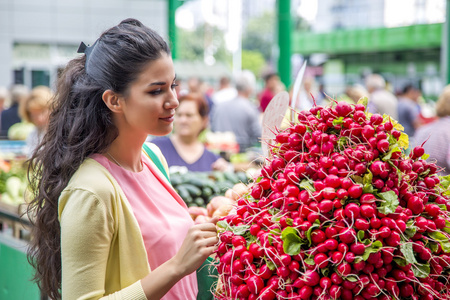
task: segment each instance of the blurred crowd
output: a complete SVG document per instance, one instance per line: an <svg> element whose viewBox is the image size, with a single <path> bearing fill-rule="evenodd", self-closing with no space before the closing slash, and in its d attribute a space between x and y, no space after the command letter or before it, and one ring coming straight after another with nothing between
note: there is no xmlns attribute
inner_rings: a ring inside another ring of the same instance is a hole
<svg viewBox="0 0 450 300"><path fill-rule="evenodd" d="M40 142L47 128L51 101L53 93L49 87L45 86L37 86L30 90L29 88L23 85L14 85L9 89L0 86L0 139L5 140L26 140L26 155L30 156L31 153Z"/></svg>
<svg viewBox="0 0 450 300"><path fill-rule="evenodd" d="M260 148L262 125L262 117L268 105L275 95L282 91L288 91L292 98L292 89L283 85L277 73L268 73L263 76L263 83L258 84L257 79L252 72L245 70L232 77L227 75L220 78L217 83L209 83L198 77L177 79L176 92L180 103L175 116L173 133L166 137L155 137L149 136L148 140L158 145L166 156L169 166L186 168L191 171L232 170L233 166L226 160L226 152L243 153ZM442 169L440 175L450 174L450 132L446 126L450 124L450 85L444 89L435 105L435 114L431 116L422 109L427 103L423 97L419 86L408 83L396 90L392 90L381 75L371 74L365 78L364 83L347 86L343 95L329 97L321 84L318 84L313 76L305 76L294 110L300 111L309 109L316 105L326 105L335 100L355 103L363 97L368 97L368 112L389 115L404 127L404 132L409 135L410 146L423 145L431 160L435 161ZM8 89L0 87L0 139L26 140L28 155L36 147L45 132L48 122L52 92L48 87L38 86L30 90L22 85L14 85Z"/></svg>

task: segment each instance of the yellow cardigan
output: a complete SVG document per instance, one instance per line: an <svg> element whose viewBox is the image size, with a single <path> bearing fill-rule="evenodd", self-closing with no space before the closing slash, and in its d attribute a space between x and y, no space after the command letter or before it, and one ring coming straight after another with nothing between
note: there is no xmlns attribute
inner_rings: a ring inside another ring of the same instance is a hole
<svg viewBox="0 0 450 300"><path fill-rule="evenodd" d="M73 176L59 198L58 214L61 227L62 285L62 300L81 299L96 299L147 300L140 282L150 271L147 255L140 229L131 207L119 185L109 172L100 164L93 159L87 158ZM167 164L156 146L152 145L152 149L159 154L166 168Z"/></svg>

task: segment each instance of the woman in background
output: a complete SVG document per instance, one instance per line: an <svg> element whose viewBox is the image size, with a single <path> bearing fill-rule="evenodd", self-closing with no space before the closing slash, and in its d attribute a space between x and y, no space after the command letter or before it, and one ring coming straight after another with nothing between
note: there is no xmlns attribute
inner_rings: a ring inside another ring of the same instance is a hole
<svg viewBox="0 0 450 300"><path fill-rule="evenodd" d="M436 114L439 119L433 122L418 128L415 134L412 147L424 143L423 147L426 153L430 155L427 161L434 162L441 168L439 175L446 175L450 174L450 94L450 85L447 85L443 90L436 104Z"/></svg>
<svg viewBox="0 0 450 300"><path fill-rule="evenodd" d="M185 166L190 171L198 171L202 172L215 170L224 171L230 167L229 163L219 156L207 150L205 146L199 139L200 134L207 128L209 121L208 115L209 109L205 99L199 94L192 93L178 97L180 104L176 111L174 122L174 133L169 137L154 138L151 143L156 144L161 150L165 157L169 166Z"/></svg>
<svg viewBox="0 0 450 300"><path fill-rule="evenodd" d="M34 150L41 141L45 133L47 128L50 109L50 102L53 95L51 89L45 86L38 86L33 88L29 96L20 103L19 108L19 113L23 121L31 123L35 126L34 130L28 135L26 140L27 146L27 154L29 157Z"/></svg>

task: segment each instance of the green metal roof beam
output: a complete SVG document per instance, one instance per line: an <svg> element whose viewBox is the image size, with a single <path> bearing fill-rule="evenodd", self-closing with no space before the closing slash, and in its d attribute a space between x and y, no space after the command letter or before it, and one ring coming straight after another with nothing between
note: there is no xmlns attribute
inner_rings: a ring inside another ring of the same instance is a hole
<svg viewBox="0 0 450 300"><path fill-rule="evenodd" d="M314 53L342 54L349 53L372 52L433 48L441 46L441 37L443 26L442 22L435 24L424 24L401 27L351 30L342 30L325 33L297 32L292 34L292 52L306 55Z"/></svg>
<svg viewBox="0 0 450 300"><path fill-rule="evenodd" d="M178 55L177 48L177 38L176 17L175 19L176 13L176 9L182 5L185 1L175 0L167 0L168 8L168 30L169 44L171 48L171 52L173 60L174 59L176 59Z"/></svg>
<svg viewBox="0 0 450 300"><path fill-rule="evenodd" d="M292 50L291 37L292 30L291 21L291 4L290 0L277 0L277 15L278 45L279 49L278 64L278 72L281 80L286 87L289 87L291 83L291 48Z"/></svg>

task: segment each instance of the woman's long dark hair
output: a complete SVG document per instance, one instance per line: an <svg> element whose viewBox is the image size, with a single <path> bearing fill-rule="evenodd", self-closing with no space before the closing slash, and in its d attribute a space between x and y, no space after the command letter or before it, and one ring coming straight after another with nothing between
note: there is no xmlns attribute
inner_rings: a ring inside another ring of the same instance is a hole
<svg viewBox="0 0 450 300"><path fill-rule="evenodd" d="M58 80L47 131L41 143L34 152L30 160L28 174L33 193L33 198L28 209L28 214L32 222L32 238L28 252L28 260L36 270L34 278L43 293L54 299L61 299L61 270L60 225L58 219L58 198L75 172L87 157L95 153L103 153L118 135L118 131L112 120L112 114L102 99L103 92L109 89L119 94L126 95L130 85L139 75L148 63L161 57L162 53L171 54L167 44L156 32L134 19L127 19L102 34L88 56L88 64L85 55L70 61Z"/></svg>

